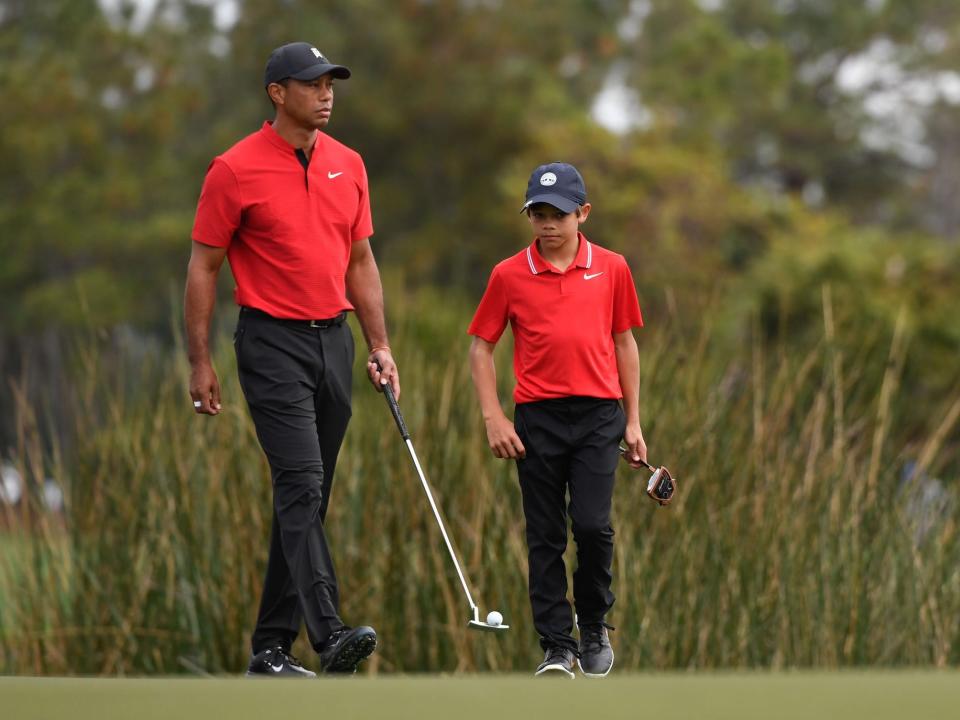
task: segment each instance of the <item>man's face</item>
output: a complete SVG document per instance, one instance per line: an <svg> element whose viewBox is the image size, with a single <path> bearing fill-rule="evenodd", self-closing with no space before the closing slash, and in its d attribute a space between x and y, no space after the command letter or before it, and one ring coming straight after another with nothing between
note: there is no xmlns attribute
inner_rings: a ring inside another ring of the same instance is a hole
<svg viewBox="0 0 960 720"><path fill-rule="evenodd" d="M276 84L276 90L270 94L277 107L279 112L283 112L304 129L313 130L322 129L328 124L332 110L334 95L334 79L329 73L312 80L304 81L289 79L284 85Z"/></svg>
<svg viewBox="0 0 960 720"><path fill-rule="evenodd" d="M535 235L540 244L541 249L552 250L558 249L568 242L576 240L580 223L585 219L585 215L578 216L575 212L565 213L559 209L546 203L537 203L528 208L528 217Z"/></svg>

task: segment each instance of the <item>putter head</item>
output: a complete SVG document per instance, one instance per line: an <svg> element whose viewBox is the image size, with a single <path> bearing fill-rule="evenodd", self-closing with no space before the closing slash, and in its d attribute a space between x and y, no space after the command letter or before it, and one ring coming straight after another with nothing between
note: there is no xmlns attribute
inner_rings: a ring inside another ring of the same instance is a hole
<svg viewBox="0 0 960 720"><path fill-rule="evenodd" d="M676 488L676 481L667 468L660 466L652 475L648 482L646 491L648 495L662 506L668 505L672 501Z"/></svg>
<svg viewBox="0 0 960 720"><path fill-rule="evenodd" d="M470 620L468 623L468 627L475 630L487 632L492 632L505 631L509 629L509 625L502 624L500 625L493 625L477 620Z"/></svg>
<svg viewBox="0 0 960 720"><path fill-rule="evenodd" d="M509 625L500 624L494 625L486 622L482 622L479 618L479 609L475 605L472 609L473 615L472 619L468 621L468 627L475 630L487 632L494 632L509 630Z"/></svg>

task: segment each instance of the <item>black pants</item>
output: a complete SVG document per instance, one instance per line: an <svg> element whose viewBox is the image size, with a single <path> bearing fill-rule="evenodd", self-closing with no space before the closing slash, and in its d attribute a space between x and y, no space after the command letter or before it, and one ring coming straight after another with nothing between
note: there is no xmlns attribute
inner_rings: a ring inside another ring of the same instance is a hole
<svg viewBox="0 0 960 720"><path fill-rule="evenodd" d="M318 652L331 632L344 626L338 616L339 600L337 581L323 526L332 487L337 457L351 414L351 391L354 344L349 326L341 320L326 327L310 327L307 322L277 320L245 308L240 312L235 341L239 379L262 447L270 464L273 488L273 515L268 563L252 645L254 653L278 645L288 650L305 622L310 642Z"/></svg>
<svg viewBox="0 0 960 720"><path fill-rule="evenodd" d="M582 625L602 622L616 599L611 591L614 530L611 525L610 515L615 473L619 457L618 445L626 426L625 416L618 401L583 397L570 397L518 404L515 413L515 428L526 449L526 458L517 461L525 517L529 567L529 590L534 622L542 647L561 646L576 650L578 645L572 637L573 619L567 596L567 577L563 556L567 542L567 512L570 516L577 549L577 567L574 573L574 597L578 623Z"/></svg>

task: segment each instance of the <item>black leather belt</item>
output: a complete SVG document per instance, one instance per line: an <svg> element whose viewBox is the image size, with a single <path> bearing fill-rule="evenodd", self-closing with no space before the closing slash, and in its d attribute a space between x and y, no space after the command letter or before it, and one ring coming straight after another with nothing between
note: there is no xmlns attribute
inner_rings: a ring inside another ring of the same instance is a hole
<svg viewBox="0 0 960 720"><path fill-rule="evenodd" d="M347 313L344 311L331 318L321 319L300 319L278 318L272 316L267 313L255 308L247 307L241 307L241 314L249 316L269 320L278 323L321 329L341 325L346 318Z"/></svg>

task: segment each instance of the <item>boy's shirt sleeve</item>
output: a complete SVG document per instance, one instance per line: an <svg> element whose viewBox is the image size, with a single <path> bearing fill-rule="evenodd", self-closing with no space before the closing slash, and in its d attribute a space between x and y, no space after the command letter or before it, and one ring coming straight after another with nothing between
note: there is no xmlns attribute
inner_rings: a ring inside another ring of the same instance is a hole
<svg viewBox="0 0 960 720"><path fill-rule="evenodd" d="M508 319L508 302L505 284L498 268L494 268L489 280L488 285L468 329L468 334L473 335L493 344L497 342L505 329Z"/></svg>
<svg viewBox="0 0 960 720"><path fill-rule="evenodd" d="M228 247L241 221L242 205L238 182L233 172L222 159L217 158L212 161L208 169L198 203L191 238L197 242L216 247Z"/></svg>
<svg viewBox="0 0 960 720"><path fill-rule="evenodd" d="M618 264L613 301L613 333L620 333L634 327L643 327L643 321L635 286L630 269L625 260L621 257Z"/></svg>

